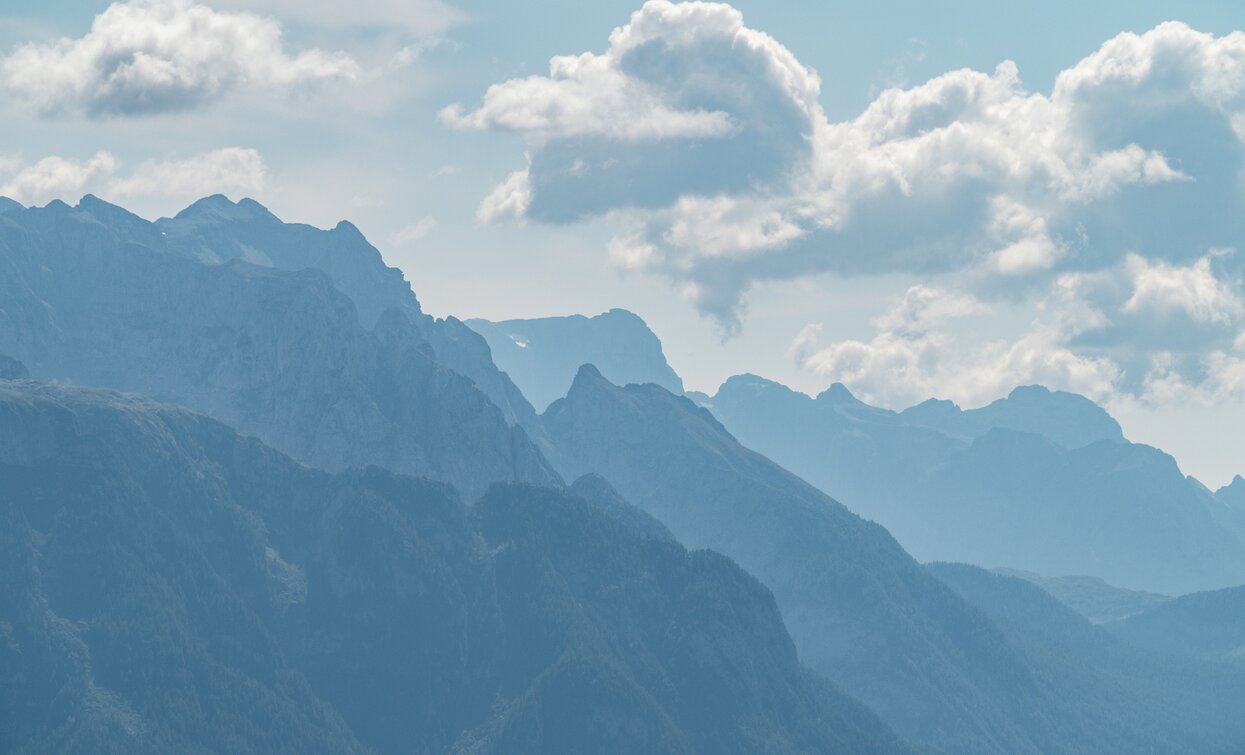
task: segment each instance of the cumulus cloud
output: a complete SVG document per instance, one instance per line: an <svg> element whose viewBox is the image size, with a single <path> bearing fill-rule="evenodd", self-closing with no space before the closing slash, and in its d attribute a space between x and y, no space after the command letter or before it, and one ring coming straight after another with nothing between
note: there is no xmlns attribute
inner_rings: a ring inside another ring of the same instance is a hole
<svg viewBox="0 0 1245 755"><path fill-rule="evenodd" d="M31 165L25 165L18 161L10 160L7 168L14 173L0 185L0 196L5 196L27 205L40 204L59 198L81 196L92 186L111 175L119 165L118 159L107 151L101 151L86 160L77 160L56 156L46 157Z"/></svg>
<svg viewBox="0 0 1245 755"><path fill-rule="evenodd" d="M128 176L114 180L110 186L110 192L123 197L168 194L182 196L195 196L213 193L255 193L263 188L267 170L265 162L255 149L225 148L182 159L144 161Z"/></svg>
<svg viewBox="0 0 1245 755"><path fill-rule="evenodd" d="M528 171L515 171L503 182L494 188L481 203L477 211L477 219L483 222L493 222L500 219L511 218L518 219L523 218L531 201L531 191L528 179Z"/></svg>
<svg viewBox="0 0 1245 755"><path fill-rule="evenodd" d="M510 80L490 87L477 109L452 106L442 112L443 121L455 127L507 131L526 138L530 161L525 173L512 175L507 195L528 197L522 214L543 222L567 222L621 208L667 209L684 197L778 190L794 167L808 165L814 131L826 121L819 102L820 79L772 37L744 26L742 15L729 6L703 3L673 3L655 0L634 14L628 24L613 31L606 52L553 57L549 75Z"/></svg>
<svg viewBox="0 0 1245 755"><path fill-rule="evenodd" d="M48 117L77 112L90 117L127 116L188 110L220 99L232 91L248 86L279 91L331 80L350 80L360 76L360 66L347 55L312 49L292 54L286 52L278 22L248 13L223 13L188 0L130 0L114 3L96 17L88 34L76 39L63 38L50 44L25 43L0 61L0 85L7 94L30 105Z"/></svg>
<svg viewBox="0 0 1245 755"><path fill-rule="evenodd" d="M869 400L900 408L933 395L976 406L1006 393L1017 384L1032 383L1078 392L1099 400L1138 401L1151 404L1175 401L1213 406L1217 402L1245 402L1245 300L1239 278L1227 272L1230 254L1217 253L1180 265L1129 255L1108 269L1058 275L1038 302L1030 329L1013 339L979 341L970 337L975 331L973 318L990 318L998 307L970 295L927 286L913 286L895 305L871 322L876 333L868 340L851 339L821 344L821 326L806 326L793 341L790 354L801 367L828 379L844 382Z"/></svg>
<svg viewBox="0 0 1245 755"><path fill-rule="evenodd" d="M1020 384L1037 383L1102 399L1112 395L1123 375L1120 367L1109 357L1078 354L1067 346L1058 328L1041 322L1017 339L962 344L946 326L956 320L990 314L990 307L971 296L923 286L914 286L890 310L872 321L877 333L868 341L846 340L820 346L820 328L805 327L793 342L791 353L802 367L830 380L846 383L865 400L899 409L933 396L948 398L969 406L984 404Z"/></svg>
<svg viewBox="0 0 1245 755"><path fill-rule="evenodd" d="M495 83L475 109L449 108L442 119L458 127L512 132L524 137L530 158L527 170L513 175L480 209L483 219L525 218L552 223L604 215L622 227L609 255L628 269L645 269L674 281L702 312L734 329L745 292L758 281L796 278L830 271L846 276L900 271L965 277L986 296L1032 296L1062 275L1117 268L1130 255L1184 269L1215 247L1232 245L1245 233L1245 32L1218 37L1168 22L1142 34L1123 33L1061 73L1049 94L1027 90L1014 63L1005 60L993 71L955 70L913 87L887 89L853 120L831 124L818 104L823 82L775 39L745 25L742 15L726 4L650 1L610 35L607 51L553 58L549 74ZM1146 289L1134 308L1142 308L1184 293Z"/></svg>
<svg viewBox="0 0 1245 755"><path fill-rule="evenodd" d="M29 205L40 205L56 199L74 201L86 193L96 193L121 199L141 197L196 197L214 193L234 192L255 193L263 188L267 168L260 154L253 149L225 148L184 158L144 161L127 174L120 174L121 161L109 152L102 150L90 158L80 160L58 156L46 157L28 165L19 159L11 162L7 170L0 164L0 194Z"/></svg>

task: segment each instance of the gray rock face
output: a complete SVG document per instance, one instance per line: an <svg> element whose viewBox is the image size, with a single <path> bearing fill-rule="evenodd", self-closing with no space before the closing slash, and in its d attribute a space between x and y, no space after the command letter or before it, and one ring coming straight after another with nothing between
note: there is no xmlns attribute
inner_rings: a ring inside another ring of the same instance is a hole
<svg viewBox="0 0 1245 755"><path fill-rule="evenodd" d="M389 308L401 311L429 344L437 361L471 380L500 408L509 424L527 423L535 416L532 408L508 377L495 366L484 339L453 317L438 320L424 313L417 298L400 270L386 266L380 253L353 224L343 221L329 231L307 225L284 223L256 201L247 198L235 203L220 194L201 199L174 217L161 219L152 226L172 251L208 264L240 259L259 266L292 271L314 268L326 272L334 286L354 302L362 326L371 329ZM110 206L88 195L80 206L96 214L109 211Z"/></svg>
<svg viewBox="0 0 1245 755"><path fill-rule="evenodd" d="M287 271L234 259L211 265L185 255L186 230L173 247L164 243L167 231L90 197L77 209L59 203L0 216L0 284L5 303L0 349L23 360L34 376L137 392L198 410L223 420L307 462L332 470L369 463L450 482L471 497L498 481L554 482L558 479L520 429L469 380L436 361L435 350L421 333L417 305L384 309L370 328L361 325L354 302L337 290L328 274L312 268ZM244 203L233 208L262 218L260 211Z"/></svg>
<svg viewBox="0 0 1245 755"><path fill-rule="evenodd" d="M542 410L555 400L566 394L580 365L592 364L609 380L617 385L654 383L678 395L684 391L682 381L666 361L660 341L641 318L626 310L613 309L591 318L580 315L494 322L476 319L468 320L466 324L487 339L496 364L511 377L534 405Z"/></svg>
<svg viewBox="0 0 1245 755"><path fill-rule="evenodd" d="M1243 519L1197 483L1186 478L1171 457L1151 447L1128 443L1107 413L1083 397L1032 387L1017 388L1010 396L981 409L964 411L949 402L929 401L900 413L864 405L839 384L814 398L754 375L728 379L715 396L700 399L741 441L800 475L862 515L880 522L920 561L955 561L1048 574L1084 574L1131 589L1173 594L1245 583L1245 547L1240 536Z"/></svg>

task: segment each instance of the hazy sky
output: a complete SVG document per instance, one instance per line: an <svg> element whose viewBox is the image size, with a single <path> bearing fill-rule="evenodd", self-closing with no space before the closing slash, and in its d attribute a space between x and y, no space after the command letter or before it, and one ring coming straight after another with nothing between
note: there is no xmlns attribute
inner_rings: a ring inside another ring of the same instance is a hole
<svg viewBox="0 0 1245 755"><path fill-rule="evenodd" d="M1241 3L737 2L733 6L653 3L270 0L132 0L123 3L16 0L0 12L0 192L31 205L92 192L151 217L173 213L206 192L255 197L285 219L329 226L348 217L408 276L429 313L498 319L630 308L650 322L689 388L712 391L728 375L752 371L814 393L838 379L872 402L900 408L934 394L976 406L1032 381L1085 393L1109 406L1131 438L1161 446L1212 488L1245 468L1245 212L1245 16Z"/></svg>

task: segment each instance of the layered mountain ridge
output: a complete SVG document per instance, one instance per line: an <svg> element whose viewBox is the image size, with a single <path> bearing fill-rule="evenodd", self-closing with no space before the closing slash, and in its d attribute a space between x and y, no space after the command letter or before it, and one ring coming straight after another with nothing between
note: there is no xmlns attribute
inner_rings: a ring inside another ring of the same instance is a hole
<svg viewBox="0 0 1245 755"><path fill-rule="evenodd" d="M565 395L580 365L590 362L615 384L650 383L659 385L676 394L683 393L682 380L668 364L660 341L641 318L626 310L616 308L592 317L579 315L531 319L515 319L498 322L476 319L467 320L466 324L481 334L488 342L495 361L516 383L533 404L542 410L557 399Z"/></svg>
<svg viewBox="0 0 1245 755"><path fill-rule="evenodd" d="M469 509L448 486L371 469L332 474L309 469L213 420L131 395L3 380L0 395L0 735L9 750L79 752L257 751L408 752L900 752L906 749L868 711L801 668L768 591L724 557L640 533L575 495L526 484L497 485Z"/></svg>
<svg viewBox="0 0 1245 755"><path fill-rule="evenodd" d="M307 462L333 470L366 463L449 481L473 498L495 481L555 482L557 478L525 435L475 382L439 361L438 340L424 337L447 328L423 315L401 274L383 267L376 252L353 230L324 231L281 224L251 201L233 205L222 198L179 219L151 223L89 196L76 209L60 203L0 215L0 292L4 301L0 351L22 360L36 377L133 391L202 411L254 434ZM365 328L354 300L340 292L329 274L303 263L296 271L257 265L232 254L245 246L238 239L250 239L250 254L295 267L300 253L311 263L326 258L345 268L371 260L373 276L358 274L361 287L377 276L386 282L371 301L393 300ZM487 359L487 346L468 330L497 380L505 379ZM246 219L239 227L218 228L239 213ZM203 248L215 249L217 262L202 262ZM248 231L255 222L276 239Z"/></svg>

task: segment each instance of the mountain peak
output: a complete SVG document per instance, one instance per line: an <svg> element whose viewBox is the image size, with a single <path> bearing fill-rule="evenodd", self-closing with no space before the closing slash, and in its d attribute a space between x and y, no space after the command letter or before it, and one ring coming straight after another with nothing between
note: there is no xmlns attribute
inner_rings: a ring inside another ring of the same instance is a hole
<svg viewBox="0 0 1245 755"><path fill-rule="evenodd" d="M737 391L747 391L751 393L758 393L764 391L770 391L793 392L790 388L782 384L752 373L743 373L728 377L718 389L718 393Z"/></svg>
<svg viewBox="0 0 1245 755"><path fill-rule="evenodd" d="M597 367L590 363L585 363L579 367L571 386L571 393L603 384L612 385L602 374Z"/></svg>
<svg viewBox="0 0 1245 755"><path fill-rule="evenodd" d="M99 221L109 223L123 223L131 225L149 226L148 221L122 207L106 201L92 194L86 194L80 199L78 204L74 209L87 214Z"/></svg>
<svg viewBox="0 0 1245 755"><path fill-rule="evenodd" d="M1056 393L1041 385L1034 384L1015 387L1008 395L1008 399L1030 399L1035 400L1050 396Z"/></svg>
<svg viewBox="0 0 1245 755"><path fill-rule="evenodd" d="M0 196L0 214L4 214L13 211L25 209L25 206L18 202L8 197Z"/></svg>
<svg viewBox="0 0 1245 755"><path fill-rule="evenodd" d="M861 403L842 382L835 382L817 396L816 400L824 400L836 404L846 403L851 404Z"/></svg>
<svg viewBox="0 0 1245 755"><path fill-rule="evenodd" d="M565 395L580 365L591 363L612 385L656 384L677 395L684 393L682 381L666 360L660 341L639 316L624 309L615 308L590 317L579 314L563 316L497 321L471 319L466 324L486 340L497 365L508 374L537 409L542 409Z"/></svg>
<svg viewBox="0 0 1245 755"><path fill-rule="evenodd" d="M251 198L245 198L235 203L223 194L215 194L196 201L175 216L176 220L203 219L237 221L277 219L268 209Z"/></svg>
<svg viewBox="0 0 1245 755"><path fill-rule="evenodd" d="M1234 477L1232 481L1214 493L1215 497L1224 503L1234 506L1245 508L1245 478L1238 474Z"/></svg>

